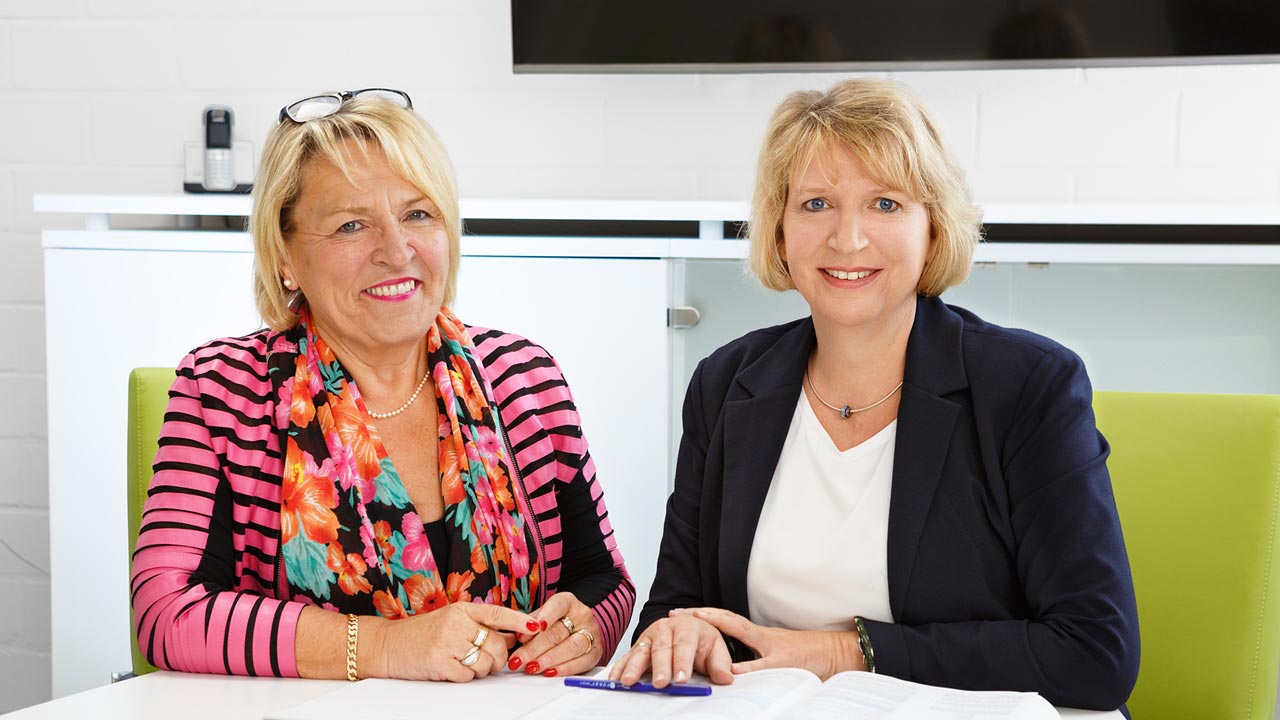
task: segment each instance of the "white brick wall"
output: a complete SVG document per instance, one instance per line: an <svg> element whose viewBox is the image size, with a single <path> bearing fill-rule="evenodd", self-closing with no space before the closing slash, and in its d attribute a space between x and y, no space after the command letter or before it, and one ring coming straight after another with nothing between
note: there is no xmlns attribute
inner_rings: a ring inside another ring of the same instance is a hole
<svg viewBox="0 0 1280 720"><path fill-rule="evenodd" d="M0 21L0 87L8 88L13 86L12 75L12 58L13 60L11 25L8 21Z"/></svg>
<svg viewBox="0 0 1280 720"><path fill-rule="evenodd" d="M236 109L237 135L258 145L281 104L316 90L381 85L404 88L439 130L455 158L463 193L472 197L578 197L674 199L746 199L755 152L769 112L788 90L828 86L838 75L798 75L514 76L510 69L508 4L503 0L367 0L353 16L349 0L225 0L215 4L166 0L3 0L0 4L0 298L0 538L26 559L0 548L0 713L49 697L48 581L38 568L46 569L47 503L42 264L38 241L41 228L80 226L80 217L37 216L30 210L33 192L174 192L181 186L182 143L200 138L200 110L218 102ZM916 87L937 110L982 202L1147 203L1280 201L1280 65L1214 67L910 73L892 75Z"/></svg>
<svg viewBox="0 0 1280 720"><path fill-rule="evenodd" d="M47 444L43 438L23 436L16 434L0 439L0 457L4 458L5 472L0 477L0 495L3 499L6 509L38 509L47 508L48 502L47 481Z"/></svg>
<svg viewBox="0 0 1280 720"><path fill-rule="evenodd" d="M20 91L9 94L4 103L6 110L0 117L0 136L9 139L0 145L0 162L8 166L54 164L84 164L86 157L84 123L79 110L80 105L73 97L50 97Z"/></svg>
<svg viewBox="0 0 1280 720"><path fill-rule="evenodd" d="M3 9L4 16L8 18L23 18L73 17L82 13L83 0L7 0Z"/></svg>
<svg viewBox="0 0 1280 720"><path fill-rule="evenodd" d="M1177 93L1169 90L1127 89L1104 89L1081 85L1067 88L992 90L981 94L978 140L980 149L979 162L1009 166L1088 167L1168 167L1174 163L1174 131L1177 121Z"/></svg>
<svg viewBox="0 0 1280 720"><path fill-rule="evenodd" d="M1242 88L1221 88L1213 87L1189 89L1181 95L1180 130L1177 147L1179 164L1193 167L1246 167L1264 165L1274 168L1280 165L1280 135L1277 131L1277 118L1280 114L1280 92L1276 92L1275 77L1272 76L1271 92L1263 94L1252 102L1244 113L1237 103Z"/></svg>
<svg viewBox="0 0 1280 720"><path fill-rule="evenodd" d="M183 46L177 33L181 28L178 23L131 20L94 20L67 18L18 23L13 40L15 84L20 88L103 92L124 89L172 89L178 87L178 65L174 60Z"/></svg>

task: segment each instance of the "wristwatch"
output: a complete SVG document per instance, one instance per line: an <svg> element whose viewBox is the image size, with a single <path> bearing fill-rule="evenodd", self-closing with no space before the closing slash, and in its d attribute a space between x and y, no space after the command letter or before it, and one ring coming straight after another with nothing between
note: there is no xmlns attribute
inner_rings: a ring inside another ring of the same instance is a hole
<svg viewBox="0 0 1280 720"><path fill-rule="evenodd" d="M867 672L876 673L874 652L869 635L862 617L857 616L854 618L858 639L859 647L864 659L865 669Z"/></svg>

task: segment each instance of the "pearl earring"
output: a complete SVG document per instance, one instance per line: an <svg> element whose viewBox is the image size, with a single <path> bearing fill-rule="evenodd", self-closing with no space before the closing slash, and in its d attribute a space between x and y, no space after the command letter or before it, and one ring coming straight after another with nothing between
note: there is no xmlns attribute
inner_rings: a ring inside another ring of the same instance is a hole
<svg viewBox="0 0 1280 720"><path fill-rule="evenodd" d="M294 289L294 282L287 278L283 280L283 285L288 289Z"/></svg>

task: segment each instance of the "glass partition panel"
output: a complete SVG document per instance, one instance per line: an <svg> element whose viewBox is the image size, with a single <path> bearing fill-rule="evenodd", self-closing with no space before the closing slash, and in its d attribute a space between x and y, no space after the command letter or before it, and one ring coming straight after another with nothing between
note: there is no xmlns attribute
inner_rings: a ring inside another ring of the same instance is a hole
<svg viewBox="0 0 1280 720"><path fill-rule="evenodd" d="M946 293L943 298L997 324L1023 328L1049 336L1082 355L1096 389L1154 392L1280 393L1280 266L1098 265L1000 263L977 265L967 283ZM672 330L672 464L681 431L680 413L685 390L697 362L720 346L752 330L806 316L808 307L796 292L777 293L760 288L738 260L685 260L672 262L672 305L696 307L701 316L696 327Z"/></svg>

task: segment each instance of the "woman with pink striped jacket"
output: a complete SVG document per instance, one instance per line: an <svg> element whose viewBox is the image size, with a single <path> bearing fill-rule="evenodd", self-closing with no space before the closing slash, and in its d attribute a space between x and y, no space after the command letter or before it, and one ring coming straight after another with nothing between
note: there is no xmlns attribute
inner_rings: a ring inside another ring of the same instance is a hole
<svg viewBox="0 0 1280 720"><path fill-rule="evenodd" d="M635 593L618 550L572 397L557 365L544 349L516 335L465 326L447 308L455 293L461 223L453 173L442 145L402 91L374 89L309 97L283 108L265 144L251 221L255 247L257 305L269 328L244 337L214 340L182 360L171 393L133 564L132 599L140 648L156 666L186 671L327 678L391 677L466 682L503 668L551 677L584 672L610 658L631 615Z"/></svg>

